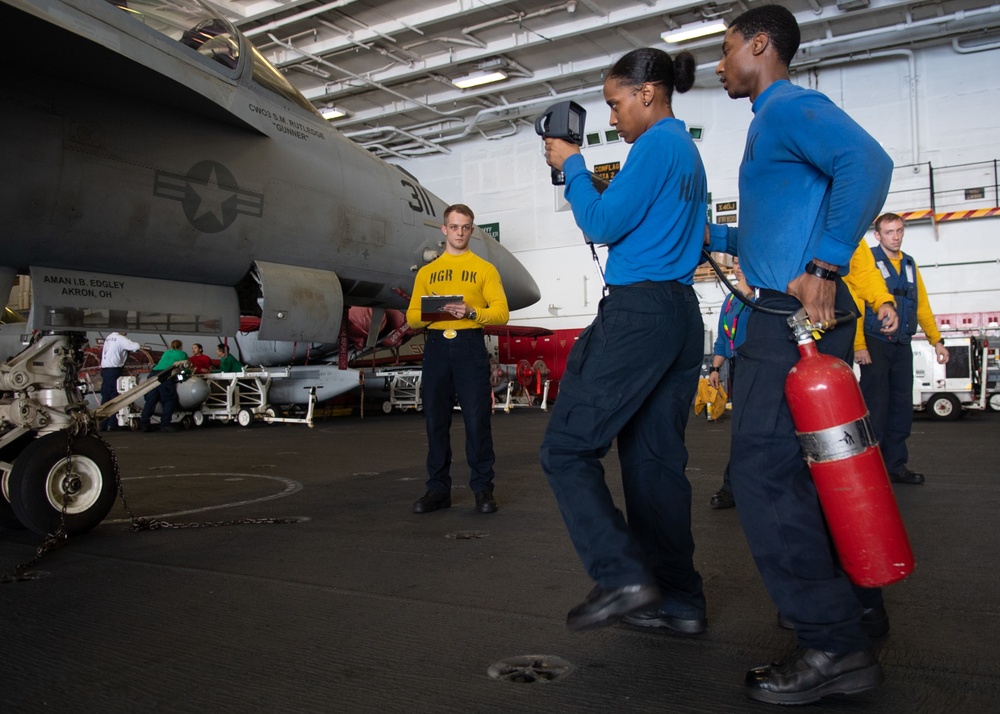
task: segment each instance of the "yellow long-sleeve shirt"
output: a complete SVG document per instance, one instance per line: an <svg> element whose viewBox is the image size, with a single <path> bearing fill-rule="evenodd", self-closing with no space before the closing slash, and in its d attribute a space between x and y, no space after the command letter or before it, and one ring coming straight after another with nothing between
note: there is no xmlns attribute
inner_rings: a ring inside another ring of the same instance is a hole
<svg viewBox="0 0 1000 714"><path fill-rule="evenodd" d="M844 276L844 281L850 290L861 316L856 322L855 351L867 349L864 337L863 327L866 303L875 313L884 302L895 306L894 296L888 290L884 280L876 264L871 250L864 241L861 241L851 258L848 275Z"/></svg>
<svg viewBox="0 0 1000 714"><path fill-rule="evenodd" d="M917 291L917 320L918 324L925 334L929 342L933 345L941 340L941 334L936 325L936 320L930 305L928 297L919 268L915 266L915 280ZM855 342L855 350L867 348L863 332L863 320L859 320L858 331ZM897 273L901 271L902 258L896 259L888 258ZM872 256L872 264L881 279L881 274L876 267ZM871 255L870 248L866 251ZM853 257L851 271L853 272ZM883 288L885 287L883 279Z"/></svg>
<svg viewBox="0 0 1000 714"><path fill-rule="evenodd" d="M418 271L407 312L407 320L410 328L417 329L429 326L433 330L458 329L470 329L489 324L506 324L509 317L509 308L498 271L493 265L470 251L457 255L445 253ZM476 320L463 319L428 322L421 320L421 298L426 295L462 295L465 302L476 310Z"/></svg>

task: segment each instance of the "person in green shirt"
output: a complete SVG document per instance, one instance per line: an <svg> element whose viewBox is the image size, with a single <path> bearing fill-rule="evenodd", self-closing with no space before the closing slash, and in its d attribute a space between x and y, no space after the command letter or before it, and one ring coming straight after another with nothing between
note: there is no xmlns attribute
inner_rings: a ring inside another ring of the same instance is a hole
<svg viewBox="0 0 1000 714"><path fill-rule="evenodd" d="M171 423L172 416L178 402L176 384L176 379L168 379L146 395L139 426L144 433L156 430L151 424L151 419L157 404L161 404L160 430L165 432L177 430ZM148 379L156 379L158 374L171 367L178 361L185 361L189 358L182 348L182 342L174 339L170 344L170 349L164 352L161 358L150 373Z"/></svg>
<svg viewBox="0 0 1000 714"><path fill-rule="evenodd" d="M230 355L228 346L220 343L217 347L217 352L219 359L219 365L216 371L221 372L243 372L243 366L238 360Z"/></svg>

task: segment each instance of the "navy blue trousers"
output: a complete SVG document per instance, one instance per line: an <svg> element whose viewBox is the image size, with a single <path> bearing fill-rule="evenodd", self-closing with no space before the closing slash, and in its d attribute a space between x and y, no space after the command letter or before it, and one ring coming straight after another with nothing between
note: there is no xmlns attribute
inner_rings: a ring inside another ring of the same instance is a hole
<svg viewBox="0 0 1000 714"><path fill-rule="evenodd" d="M160 423L161 428L170 425L173 413L178 403L176 378L174 377L160 384L159 387L146 394L143 408L140 419L141 427L146 428L150 426L152 417L155 412L156 405L160 403L161 409ZM163 370L151 372L148 379L155 379L159 374Z"/></svg>
<svg viewBox="0 0 1000 714"><path fill-rule="evenodd" d="M911 432L913 413L912 397L913 383L913 356L911 344L885 341L874 337L867 337L866 341L872 361L871 365L862 365L860 385L871 416L871 421L889 474L897 474L904 470L908 461L908 452L906 442Z"/></svg>
<svg viewBox="0 0 1000 714"><path fill-rule="evenodd" d="M452 458L450 431L456 395L460 406L466 432L465 447L467 461L471 471L470 486L474 493L493 490L495 456L491 433L492 399L489 378L489 356L485 346L482 330L458 330L454 339L446 339L441 330L427 330L422 371L421 391L428 441L426 490L437 493L450 493L452 482L450 471Z"/></svg>
<svg viewBox="0 0 1000 714"><path fill-rule="evenodd" d="M730 399L735 386L736 364L736 354L729 360L729 389ZM720 490L732 493L732 486L729 465L728 462L724 472L722 486ZM749 316L747 314L744 319Z"/></svg>
<svg viewBox="0 0 1000 714"><path fill-rule="evenodd" d="M853 585L840 567L783 392L787 374L800 357L785 316L770 315L755 309L748 318L746 339L738 350L740 375L734 387L732 444L729 466L736 506L748 544L764 583L779 612L793 623L800 646L841 653L865 650L871 643L859 624L863 608L881 605L881 589L862 589ZM820 352L851 362L853 358L854 321L825 333L817 344ZM792 311L802 307L798 301L785 294L768 291L757 300L758 307ZM844 283L837 279L837 310L854 311L853 300Z"/></svg>
<svg viewBox="0 0 1000 714"><path fill-rule="evenodd" d="M117 380L123 373L124 367L102 367L101 372L102 379L101 392L101 403L103 404L118 396L117 385ZM113 416L107 419L103 420L99 423L99 429L117 428L117 417Z"/></svg>
<svg viewBox="0 0 1000 714"><path fill-rule="evenodd" d="M661 608L675 617L703 618L705 609L701 578L693 563L694 542L691 533L691 486L685 474L687 459L684 432L697 386L703 352L703 324L693 288L672 281L615 287L601 302L594 322L581 334L569 357L540 452L541 462L577 552L589 576L602 588L616 588L631 584L657 583L665 594ZM606 481L602 461L617 435L627 519L616 507Z"/></svg>

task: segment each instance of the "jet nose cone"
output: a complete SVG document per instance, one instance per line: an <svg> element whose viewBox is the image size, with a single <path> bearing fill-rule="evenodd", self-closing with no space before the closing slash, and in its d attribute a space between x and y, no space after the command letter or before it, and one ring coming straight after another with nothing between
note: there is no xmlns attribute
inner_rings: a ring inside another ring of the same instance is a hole
<svg viewBox="0 0 1000 714"><path fill-rule="evenodd" d="M489 237L484 236L479 245L473 245L473 251L494 265L499 272L507 299L509 309L513 311L527 307L539 301L541 297L540 289L531 275L523 265L505 248L498 242ZM479 251L480 245L483 250Z"/></svg>
<svg viewBox="0 0 1000 714"><path fill-rule="evenodd" d="M501 272L501 277L508 300L509 310L515 310L524 308L534 304L541 299L540 289L530 274L516 259L511 256L512 266L508 273Z"/></svg>

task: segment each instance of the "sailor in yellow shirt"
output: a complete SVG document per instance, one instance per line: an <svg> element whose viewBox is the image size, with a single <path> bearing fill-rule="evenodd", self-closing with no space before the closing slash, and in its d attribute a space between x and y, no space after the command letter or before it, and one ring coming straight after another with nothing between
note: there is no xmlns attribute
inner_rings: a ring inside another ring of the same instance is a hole
<svg viewBox="0 0 1000 714"><path fill-rule="evenodd" d="M466 429L466 458L471 470L470 487L475 495L477 513L491 513L497 510L493 486L495 458L491 430L492 405L489 375L489 356L485 346L481 325L506 324L509 314L508 304L498 272L493 265L471 252L470 241L474 227L474 214L468 206L456 203L444 210L445 253L418 271L407 313L408 324L415 329L426 328L421 387L428 442L426 494L413 504L413 513L427 513L451 506L451 460L450 431L454 402L457 395ZM444 305L443 310L455 318L428 322L421 319L421 298L432 295L460 295L463 299Z"/></svg>
<svg viewBox="0 0 1000 714"><path fill-rule="evenodd" d="M864 334L864 318L866 306L877 313L878 321L882 324L881 333L892 334L898 326L898 317L895 307L895 299L887 287L884 279L876 264L870 248L862 240L851 258L848 274L843 277L855 301L860 318L856 320L855 361L859 364L870 364Z"/></svg>
<svg viewBox="0 0 1000 714"><path fill-rule="evenodd" d="M910 434L912 418L913 358L911 340L919 325L935 348L938 362L944 365L949 357L936 323L920 273L913 258L901 251L904 229L903 218L887 212L875 220L875 236L879 244L871 249L874 260L896 302L899 319L898 327L888 334L882 328L879 319L870 307L866 307L863 327L865 346L861 349L856 348L856 360L861 367L860 386L871 416L871 420L890 478L896 483L919 484L924 482L924 475L909 470L906 441Z"/></svg>

